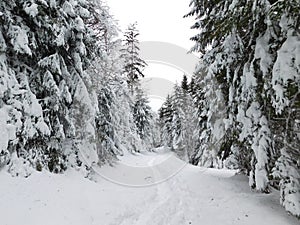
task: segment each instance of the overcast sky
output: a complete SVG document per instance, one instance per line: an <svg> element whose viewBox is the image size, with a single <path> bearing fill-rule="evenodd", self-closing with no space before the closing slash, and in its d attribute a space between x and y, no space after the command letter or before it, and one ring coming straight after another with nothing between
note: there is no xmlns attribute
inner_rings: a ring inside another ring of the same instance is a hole
<svg viewBox="0 0 300 225"><path fill-rule="evenodd" d="M183 18L184 15L189 12L189 4L190 0L106 0L111 12L119 22L119 24L123 30L130 23L138 22L138 27L141 33L140 38L141 41L161 41L173 43L190 50L193 44L189 39L195 32L190 29L190 27L193 23L193 19L189 18Z"/></svg>
<svg viewBox="0 0 300 225"><path fill-rule="evenodd" d="M183 18L184 15L189 12L189 4L190 0L106 0L107 4L110 8L110 12L118 22L120 27L123 31L127 28L128 24L136 22L138 23L138 28L140 32L139 41L156 41L167 42L182 47L188 51L193 46L193 42L189 40L196 32L190 29L190 28L193 23L193 18ZM171 66L148 62L148 66L144 72L147 78L155 79L155 77L164 78L174 82L172 83L179 82L182 78L183 74L182 70L178 70ZM156 111L161 105L163 98L157 98L150 93L150 106Z"/></svg>

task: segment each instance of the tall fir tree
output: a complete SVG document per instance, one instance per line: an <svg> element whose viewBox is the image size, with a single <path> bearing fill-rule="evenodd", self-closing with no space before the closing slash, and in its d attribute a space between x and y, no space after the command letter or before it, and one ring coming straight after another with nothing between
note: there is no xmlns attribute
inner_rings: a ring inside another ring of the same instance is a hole
<svg viewBox="0 0 300 225"><path fill-rule="evenodd" d="M140 77L144 77L143 70L147 64L146 63L140 56L139 53L140 52L138 36L139 36L139 32L137 29L137 25L135 22L134 24L130 24L124 34L124 47L122 50L122 56L125 62L124 69L124 73L127 78L127 81L132 91L133 91L135 85L137 84Z"/></svg>
<svg viewBox="0 0 300 225"><path fill-rule="evenodd" d="M153 130L151 130L151 121L154 119L152 113L151 107L148 105L149 101L146 96L142 89L140 87L136 87L136 92L134 98L133 113L133 117L140 137L144 142L148 149L152 147L151 144L152 144L151 137L151 132L153 132Z"/></svg>
<svg viewBox="0 0 300 225"><path fill-rule="evenodd" d="M159 110L159 114L161 123L161 128L160 126L162 139L165 147L169 147L171 148L173 140L172 128L173 112L174 114L172 103L172 99L170 95L168 95L165 102L164 102L162 106Z"/></svg>

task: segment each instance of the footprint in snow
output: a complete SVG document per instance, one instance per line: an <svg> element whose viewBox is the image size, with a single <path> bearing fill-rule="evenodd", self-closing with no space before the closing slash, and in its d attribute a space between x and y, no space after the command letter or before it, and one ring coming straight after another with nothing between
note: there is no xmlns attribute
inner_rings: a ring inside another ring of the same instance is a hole
<svg viewBox="0 0 300 225"><path fill-rule="evenodd" d="M153 178L150 176L143 178L149 183L153 183Z"/></svg>

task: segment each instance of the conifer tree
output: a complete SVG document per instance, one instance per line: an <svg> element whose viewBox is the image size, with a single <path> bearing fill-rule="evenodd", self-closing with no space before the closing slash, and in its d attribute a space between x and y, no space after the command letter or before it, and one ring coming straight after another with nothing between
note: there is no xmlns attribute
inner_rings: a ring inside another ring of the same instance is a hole
<svg viewBox="0 0 300 225"><path fill-rule="evenodd" d="M125 80L121 77L125 63L120 55L121 41L116 38L118 30L107 8L102 1L59 1L55 0L35 1L15 0L17 1L0 1L1 12L0 17L0 112L1 116L0 123L5 135L0 137L0 166L8 164L8 169L12 174L29 176L31 169L41 170L45 169L55 172L62 172L70 166L78 166L83 165L83 161L89 159L90 163L108 162L125 149L132 151L141 148L131 108L132 102ZM87 156L84 160L80 155Z"/></svg>
<svg viewBox="0 0 300 225"><path fill-rule="evenodd" d="M144 143L150 147L151 141L151 134L152 130L151 129L151 125L153 117L151 109L149 105L148 104L149 102L145 94L142 89L139 86L137 89L136 87L136 92L134 98L133 112L133 116L138 133L140 137L144 142Z"/></svg>
<svg viewBox="0 0 300 225"><path fill-rule="evenodd" d="M284 117L286 121L294 121L293 124L297 124L297 113L289 113L292 108L294 112L298 110L297 102L299 90L299 71L296 72L297 52L295 46L299 44L299 11L300 3L296 1L196 1L191 2L191 11L186 15L196 17L196 22L192 28L199 30L199 34L192 38L196 43L193 50L201 53L206 75L203 80L212 91L206 93L205 97L210 104L208 108L208 127L211 131L210 136L215 135L215 127L223 127L224 131L221 140L221 146L214 146L218 148L223 146L232 150L227 156L245 157L241 161L249 160L249 155L242 152L251 152L251 166L247 163L240 165L246 172L250 170L249 183L251 187L263 192L268 192L269 188L272 168L276 171L283 171L275 173L281 180L281 202L289 212L299 216L299 177L299 168L296 162L291 159L292 155L298 154L298 151L286 150L295 148L293 143L297 143L297 131L289 125L289 133L282 137L282 131L286 129L289 122L283 123L278 119ZM286 173L287 168L293 168L293 174ZM226 108L217 103L224 101ZM277 159L277 165L275 170L274 163ZM221 150L221 155L227 151ZM222 112L222 116L217 112Z"/></svg>
<svg viewBox="0 0 300 225"><path fill-rule="evenodd" d="M173 140L172 127L173 113L174 115L172 103L172 98L168 95L165 101L160 109L160 116L161 126L162 140L165 146L171 148Z"/></svg>
<svg viewBox="0 0 300 225"><path fill-rule="evenodd" d="M125 76L127 77L127 81L131 89L133 90L133 86L137 84L140 77L144 77L143 70L147 64L144 60L140 58L139 51L140 51L139 46L139 40L137 39L139 35L139 31L137 29L137 25L135 22L134 24L130 24L124 34L125 39L124 42L124 47L122 50L122 56L125 62L124 71Z"/></svg>
<svg viewBox="0 0 300 225"><path fill-rule="evenodd" d="M183 79L181 83L181 89L182 87L183 91L187 92L185 91L188 91L189 87L188 86L188 82L186 74L185 76L184 74Z"/></svg>

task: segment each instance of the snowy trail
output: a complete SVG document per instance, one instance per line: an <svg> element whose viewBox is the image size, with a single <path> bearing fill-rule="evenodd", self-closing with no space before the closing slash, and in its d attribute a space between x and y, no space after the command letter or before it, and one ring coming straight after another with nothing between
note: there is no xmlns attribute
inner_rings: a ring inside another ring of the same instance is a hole
<svg viewBox="0 0 300 225"><path fill-rule="evenodd" d="M247 178L241 175L235 176L233 171L200 168L187 165L178 174L155 186L156 190L156 195L151 197L145 206L143 204L127 210L132 213L129 217L121 216L117 222L112 224L128 225L132 224L141 225L157 225L164 224L173 225L194 224L201 225L199 224L209 225L220 224L224 225L239 224L281 225L290 224L300 224L296 219L286 214L283 209L279 206L277 193L266 195L249 191ZM165 167L152 167L154 178L159 179L165 176ZM157 157L152 159L148 163L149 167L155 165Z"/></svg>
<svg viewBox="0 0 300 225"><path fill-rule="evenodd" d="M252 192L249 190L246 177L239 175L234 176L233 171L198 168L188 165L174 157L171 152L163 152L157 153L147 153L136 156L125 156L114 168L106 167L99 170L105 175L112 175L124 182L129 175L135 176L136 183L162 181L167 178L164 182L153 185L134 187L112 183L98 175L97 183L83 178L78 172L70 171L63 175L55 175L47 173L36 173L27 179L11 177L2 170L0 174L0 211L1 225L18 225L25 224L34 225L47 224L72 225L175 225L193 224L198 225L251 225L255 224L264 225L299 225L299 220L287 214L279 204L277 191L267 195ZM140 172L136 174L132 174L129 164L139 166ZM174 168L181 168L176 175L171 173Z"/></svg>
<svg viewBox="0 0 300 225"><path fill-rule="evenodd" d="M147 214L142 214L139 220L139 224L145 224L149 225L154 224L186 224L187 220L184 215L186 215L185 210L190 209L183 204L186 202L191 202L191 198L190 193L187 189L185 184L178 185L180 181L177 178L177 176L175 176L156 186L157 190L157 201L154 202L153 207L149 210ZM154 173L158 180L163 178L161 171L154 167ZM154 159L150 161L149 166L153 165L155 161L155 157Z"/></svg>
<svg viewBox="0 0 300 225"><path fill-rule="evenodd" d="M132 212L137 212L129 217L120 217L122 221L118 221L112 224L128 225L135 224L153 225L151 224L184 224L184 221L180 221L185 217L181 209L182 203L181 199L174 196L179 192L174 190L173 180L177 176L174 176L164 182L155 185L156 191L154 198L145 205L142 212L137 210L136 208L129 210ZM152 158L147 164L152 170L152 175L154 180L163 180L165 177L159 169L159 167L155 167L157 158ZM173 220L177 220L178 217L181 220L176 222ZM139 208L143 208L140 205Z"/></svg>

